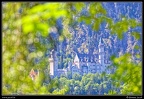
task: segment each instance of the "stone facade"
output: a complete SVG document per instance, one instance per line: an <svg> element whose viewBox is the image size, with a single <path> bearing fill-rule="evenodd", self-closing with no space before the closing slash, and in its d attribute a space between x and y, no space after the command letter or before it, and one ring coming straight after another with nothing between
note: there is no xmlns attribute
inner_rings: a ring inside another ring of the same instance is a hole
<svg viewBox="0 0 144 99"><path fill-rule="evenodd" d="M72 75L76 73L80 74L81 75L89 73L102 73L103 71L107 73L110 73L110 71L105 68L111 64L111 62L110 61L104 58L106 54L104 50L104 45L101 40L101 38L98 45L98 59L94 60L94 58L93 58L95 55L92 56L91 54L91 58L89 57L82 57L76 53L75 52L75 56L73 60L73 61L68 63L68 67L65 69L59 69L58 66L58 58L55 56L57 56L57 52L53 50L51 53L49 60L50 64L50 74L52 77L56 77L56 76L60 77L63 73L63 75L67 75L68 72L71 72ZM79 58L81 57L81 59Z"/></svg>

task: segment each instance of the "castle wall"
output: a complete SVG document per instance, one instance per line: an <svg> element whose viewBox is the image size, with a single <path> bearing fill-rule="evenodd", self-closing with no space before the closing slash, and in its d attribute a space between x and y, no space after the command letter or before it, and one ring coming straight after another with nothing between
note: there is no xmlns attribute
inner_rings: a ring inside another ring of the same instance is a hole
<svg viewBox="0 0 144 99"><path fill-rule="evenodd" d="M72 72L72 76L75 72L76 73L82 74L87 73L85 74L90 73L102 73L103 71L107 71L105 72L110 73L110 71L106 70L106 68L109 64L107 62L105 63L104 55L105 57L104 51L104 47L102 43L101 42L101 38L98 46L99 49L98 58L97 62L99 63L93 62L93 61L92 59L90 63L88 60L90 59L88 59L86 63L86 59L84 63L84 61L79 61L79 57L78 57L76 53L76 55L73 62L69 63L68 68L66 69L58 69L58 61L57 57L56 52L53 52L53 63L52 61L51 59L50 66L50 75L52 75L60 77L62 75L66 75L69 71Z"/></svg>

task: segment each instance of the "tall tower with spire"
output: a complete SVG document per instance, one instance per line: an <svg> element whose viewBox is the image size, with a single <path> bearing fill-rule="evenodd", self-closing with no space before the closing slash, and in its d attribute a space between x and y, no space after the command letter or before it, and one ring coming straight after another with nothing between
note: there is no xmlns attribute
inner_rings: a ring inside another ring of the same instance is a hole
<svg viewBox="0 0 144 99"><path fill-rule="evenodd" d="M99 46L98 44L99 52L99 62L103 67L104 63L104 46L100 37Z"/></svg>
<svg viewBox="0 0 144 99"><path fill-rule="evenodd" d="M58 60L56 56L56 51L52 50L50 54L49 62L50 70L50 76L56 76L57 71L58 67Z"/></svg>

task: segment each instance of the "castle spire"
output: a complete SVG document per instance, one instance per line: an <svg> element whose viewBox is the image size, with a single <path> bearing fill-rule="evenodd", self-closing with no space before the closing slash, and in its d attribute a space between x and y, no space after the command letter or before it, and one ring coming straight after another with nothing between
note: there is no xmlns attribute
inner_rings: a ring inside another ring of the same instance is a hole
<svg viewBox="0 0 144 99"><path fill-rule="evenodd" d="M101 37L99 41L99 46L103 44L102 43Z"/></svg>
<svg viewBox="0 0 144 99"><path fill-rule="evenodd" d="M104 46L103 46L101 38L100 37L99 46L98 44L99 50L99 62L100 64L104 64Z"/></svg>
<svg viewBox="0 0 144 99"><path fill-rule="evenodd" d="M78 59L77 53L74 59L74 63L76 61L79 61L79 57Z"/></svg>
<svg viewBox="0 0 144 99"><path fill-rule="evenodd" d="M50 73L51 76L55 76L56 75L56 71L58 68L58 61L56 55L57 57L56 53L57 55L56 51L52 50L51 53L51 55L49 59Z"/></svg>
<svg viewBox="0 0 144 99"><path fill-rule="evenodd" d="M79 63L79 59L76 53L74 60L74 65L75 63L78 67L79 68L80 68Z"/></svg>
<svg viewBox="0 0 144 99"><path fill-rule="evenodd" d="M101 39L100 37L99 46L101 43Z"/></svg>

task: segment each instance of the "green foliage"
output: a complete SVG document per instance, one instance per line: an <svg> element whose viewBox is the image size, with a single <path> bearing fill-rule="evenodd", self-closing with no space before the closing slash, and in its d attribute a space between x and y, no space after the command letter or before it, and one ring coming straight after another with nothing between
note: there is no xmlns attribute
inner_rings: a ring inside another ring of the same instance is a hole
<svg viewBox="0 0 144 99"><path fill-rule="evenodd" d="M108 94L108 87L112 85L110 79L110 75L106 74L105 75L96 73L97 74L86 74L82 76L82 75L75 74L81 78L82 79L74 79L76 78L71 79L63 77L60 77L58 80L60 85L61 86L57 88L57 90L61 90L61 89L66 86L70 89L68 89L66 95L102 95L104 92ZM107 77L108 79L105 78ZM104 78L101 78L102 77Z"/></svg>
<svg viewBox="0 0 144 99"><path fill-rule="evenodd" d="M29 14L26 16L25 16L22 18L22 22L23 32L27 34L28 33L32 32L34 33L38 31L40 31L42 36L46 37L46 35L47 37L50 31L50 27L55 26L56 24L55 20L56 20L60 17L66 17L66 10L60 8L61 3L60 5L60 3L56 3L48 4L50 3L46 3L42 5L39 5L35 6L27 12L31 13ZM49 21L47 20L50 19Z"/></svg>
<svg viewBox="0 0 144 99"><path fill-rule="evenodd" d="M2 31L3 35L2 44L3 47L2 52L2 85L2 95L10 95L15 93L20 95L23 94L64 94L83 94L81 93L90 94L94 93L101 94L101 90L105 90L109 85L110 80L111 76L115 82L113 82L116 87L120 87L122 89L120 94L133 94L137 95L141 94L142 86L142 72L140 72L142 69L142 63L135 64L131 59L131 54L126 54L118 58L112 57L113 64L116 69L116 72L110 76L108 74L108 82L105 82L105 74L100 75L95 73L95 75L91 74L85 75L82 77L79 75L74 75L73 78L75 79L67 80L67 78L61 77L60 79L56 79L50 80L49 75L43 72L49 67L48 64L48 59L44 57L46 51L54 48L55 42L50 36L51 28L56 27L56 23L57 19L61 18L63 19L62 23L63 27L62 32L58 32L59 36L58 42L62 42L65 39L71 39L72 35L69 31L69 29L75 21L81 22L84 21L88 25L92 25L93 30L98 31L100 26L102 22L106 22L108 25L108 29L110 29L112 34L117 34L118 37L121 38L123 37L123 33L127 32L130 28L134 28L142 25L141 22L137 22L135 19L131 19L123 18L119 22L114 23L112 19L106 16L106 10L102 7L101 3L89 3L88 8L88 15L84 15L80 16L81 10L86 7L85 3L74 3L70 2L66 3L31 3L23 2L17 3L7 2L2 5ZM39 70L39 76L36 76L35 80L32 80L29 74L32 68L38 70ZM49 44L43 44L38 40L40 40L37 35L39 33L44 38L48 38L50 42ZM137 41L141 38L140 34L136 32L131 32L132 36L134 36ZM35 49L32 53L28 50L30 45L33 45ZM40 62L37 64L33 63L35 58L41 58ZM107 94L116 94L116 90L112 90ZM141 49L136 44L135 49ZM135 57L141 58L139 53ZM69 60L65 60L66 65ZM74 20L74 17L78 17L78 18ZM47 81L46 84L43 82ZM100 80L102 82L100 85ZM23 10L20 12L18 11Z"/></svg>
<svg viewBox="0 0 144 99"><path fill-rule="evenodd" d="M64 16L66 12L65 10L59 10L61 9L60 4L46 4L48 3L35 5L36 3L31 7L31 3L12 3L8 2L8 3L3 4L3 22L4 26L2 29L4 35L3 36L3 69L2 74L5 75L2 80L3 80L3 94L15 94L13 93L22 94L49 94L49 87L52 86L56 86L56 84L49 84L49 86L43 86L44 81L47 80L50 82L50 80L43 71L47 68L48 64L48 59L44 58L43 59L44 54L47 49L47 46L42 45L39 41L39 40L37 36L37 32L40 32L43 37L47 37L49 33L50 26L52 26L56 24L55 22L60 16ZM39 70L39 74L34 81L30 78L29 73L32 68ZM28 47L30 44L34 45L35 49L36 48L34 52L30 52L28 51ZM41 60L38 64L34 64L34 59L36 58L40 58ZM52 23L52 21L47 24L47 20L51 18L54 18ZM21 9L22 9L22 13L17 12ZM9 12L9 8L14 8L10 11ZM52 46L48 48L52 48L54 46ZM53 11L57 13L52 13Z"/></svg>
<svg viewBox="0 0 144 99"><path fill-rule="evenodd" d="M123 37L123 33L127 32L130 28L134 28L138 26L141 26L141 22L138 22L134 19L128 19L124 17L125 18L121 18L123 19L115 23L111 26L111 33L113 34L117 34L117 35L121 40ZM137 40L138 38L138 33L136 34L137 33L132 33L132 36L133 34L136 38Z"/></svg>
<svg viewBox="0 0 144 99"><path fill-rule="evenodd" d="M58 88L58 90L54 90L52 94L55 95L65 95L65 93L70 89L66 86L64 87L62 87L64 88L59 90Z"/></svg>
<svg viewBox="0 0 144 99"><path fill-rule="evenodd" d="M79 81L81 80L81 76L78 74L76 73L72 75L72 78L76 80L80 80Z"/></svg>
<svg viewBox="0 0 144 99"><path fill-rule="evenodd" d="M106 15L106 10L102 7L101 3L91 3L88 5L89 9L88 8L89 15L83 15L79 17L78 18L79 23L80 22L84 21L87 25L90 25L91 23L93 30L94 30L98 31L99 29L100 24L103 22L104 22L103 17L101 16Z"/></svg>
<svg viewBox="0 0 144 99"><path fill-rule="evenodd" d="M142 78L142 67L141 63L137 64L133 62L132 63L131 56L130 54L125 54L125 55L118 57L120 58L116 58L112 61L116 64L116 67L117 65L115 73L113 74L112 75L113 80L117 82L114 82L114 85L117 87L123 86L121 90L121 94L127 95L130 94L141 95L142 89L142 84L141 86ZM122 86L121 83L124 83Z"/></svg>
<svg viewBox="0 0 144 99"><path fill-rule="evenodd" d="M92 16L95 17L97 13L98 14L102 14L106 15L106 10L102 7L101 3L97 2L95 3L90 3L89 7L89 11Z"/></svg>
<svg viewBox="0 0 144 99"><path fill-rule="evenodd" d="M80 2L81 3L75 3L74 5L76 9L76 11L80 12L85 6L85 4Z"/></svg>
<svg viewBox="0 0 144 99"><path fill-rule="evenodd" d="M137 32L132 32L131 35L135 37L136 40L139 40L140 38L140 34Z"/></svg>
<svg viewBox="0 0 144 99"><path fill-rule="evenodd" d="M108 94L109 95L117 95L116 91L112 90L110 90Z"/></svg>
<svg viewBox="0 0 144 99"><path fill-rule="evenodd" d="M137 50L139 49L139 46L137 45L133 48Z"/></svg>

